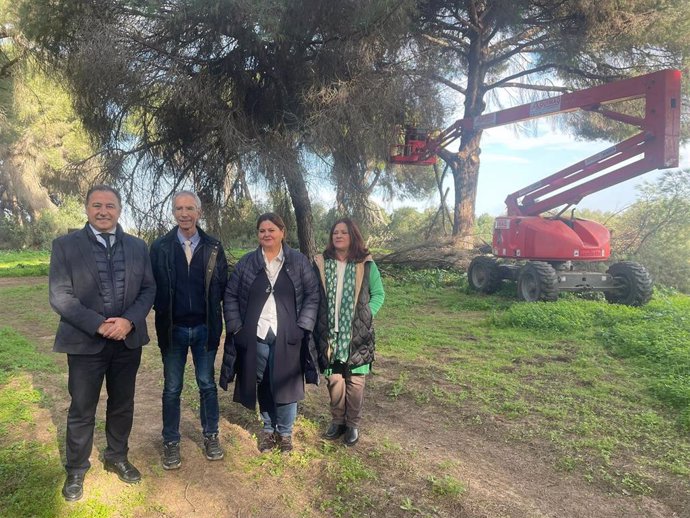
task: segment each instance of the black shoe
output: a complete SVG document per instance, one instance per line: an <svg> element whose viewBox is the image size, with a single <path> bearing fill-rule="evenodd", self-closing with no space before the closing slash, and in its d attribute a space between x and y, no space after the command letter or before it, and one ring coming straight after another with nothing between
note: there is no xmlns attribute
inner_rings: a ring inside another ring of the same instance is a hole
<svg viewBox="0 0 690 518"><path fill-rule="evenodd" d="M274 433L261 430L258 437L258 448L261 453L265 453L273 450L276 446L276 441Z"/></svg>
<svg viewBox="0 0 690 518"><path fill-rule="evenodd" d="M218 435L217 433L205 437L204 442L205 454L207 459L212 461L224 459L224 452L220 446Z"/></svg>
<svg viewBox="0 0 690 518"><path fill-rule="evenodd" d="M334 440L338 438L344 434L346 430L346 426L343 424L339 424L331 423L331 424L323 436L324 439L330 440Z"/></svg>
<svg viewBox="0 0 690 518"><path fill-rule="evenodd" d="M180 468L181 464L181 460L180 449L179 441L172 441L170 442L165 442L163 445L163 468L166 470L171 470Z"/></svg>
<svg viewBox="0 0 690 518"><path fill-rule="evenodd" d="M138 469L131 464L128 460L116 461L115 462L106 460L104 463L104 469L107 471L116 473L121 481L126 483L133 484L140 482L141 478L141 474Z"/></svg>
<svg viewBox="0 0 690 518"><path fill-rule="evenodd" d="M62 495L67 502L74 502L80 500L83 495L83 488L84 474L68 474L62 489Z"/></svg>
<svg viewBox="0 0 690 518"><path fill-rule="evenodd" d="M359 438L358 428L352 427L347 427L344 436L343 440L346 446L353 446L358 442Z"/></svg>

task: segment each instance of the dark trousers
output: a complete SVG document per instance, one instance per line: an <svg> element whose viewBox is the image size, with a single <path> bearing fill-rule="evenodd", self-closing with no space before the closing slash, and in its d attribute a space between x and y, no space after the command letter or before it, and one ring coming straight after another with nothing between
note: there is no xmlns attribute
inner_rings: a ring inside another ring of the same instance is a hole
<svg viewBox="0 0 690 518"><path fill-rule="evenodd" d="M66 469L69 474L85 473L90 467L89 457L92 450L96 410L104 377L108 396L106 411L106 435L107 445L103 459L115 462L126 459L128 451L128 438L132 427L136 376L141 358L141 348L129 349L121 342L109 341L102 351L93 355L80 355L68 354L69 379L68 384L71 401L67 419L66 450Z"/></svg>

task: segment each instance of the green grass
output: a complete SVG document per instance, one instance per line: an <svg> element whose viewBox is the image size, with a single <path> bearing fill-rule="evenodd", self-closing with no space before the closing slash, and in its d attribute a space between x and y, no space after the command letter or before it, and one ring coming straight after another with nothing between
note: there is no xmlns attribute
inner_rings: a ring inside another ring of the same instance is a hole
<svg viewBox="0 0 690 518"><path fill-rule="evenodd" d="M448 283L433 281L439 277L436 272L386 281L387 301L377 318L378 348L380 354L405 364L402 374L388 386L388 396L398 399L408 394L411 404L454 407L468 424L481 427L497 418L509 424L510 439L523 442L544 441L558 470L579 472L583 477L627 494L649 494L657 474L688 476L690 468L690 442L686 436L690 413L690 297L657 293L653 301L640 309L567 296L554 303L518 303L502 292L491 296L469 294L463 277Z"/></svg>
<svg viewBox="0 0 690 518"><path fill-rule="evenodd" d="M445 475L442 477L431 475L426 479L431 488L432 494L443 497L458 497L467 491L467 489L464 484L459 481L455 478L449 475Z"/></svg>
<svg viewBox="0 0 690 518"><path fill-rule="evenodd" d="M36 372L57 372L58 369L53 359L37 351L35 347L22 336L12 329L8 327L0 328L0 384L5 384L12 375L25 371Z"/></svg>
<svg viewBox="0 0 690 518"><path fill-rule="evenodd" d="M4 327L0 329L0 508L4 512L3 516L32 516L49 518L56 515L57 494L54 490L60 482L64 472L55 449L37 441L25 439L19 431L30 428L34 421L35 413L43 399L42 393L33 387L28 373L57 372L57 367L51 359L41 354L23 337L10 328Z"/></svg>
<svg viewBox="0 0 690 518"><path fill-rule="evenodd" d="M651 303L640 308L614 305L609 305L604 302L585 301L576 299L562 300L556 303L516 304L500 315L496 315L493 320L496 325L543 331L547 333L566 333L585 341L593 339L613 355L628 360L626 366L634 370L647 386L647 392L666 405L678 411L677 418L680 427L690 431L690 315L690 298L678 295L658 295Z"/></svg>
<svg viewBox="0 0 690 518"><path fill-rule="evenodd" d="M653 496L690 488L690 444L684 419L688 412L687 376L690 365L688 326L690 297L658 291L650 304L639 309L569 296L548 304L517 303L507 289L489 297L468 293L465 276L435 270L427 272L391 271L384 277L387 299L376 320L378 360L368 390L389 407L411 413L432 408L442 430L445 422L460 434L469 429L487 435L487 440L537 448L556 470L592 483L594 491ZM370 447L348 449L339 444L319 442L318 436L327 418L327 407L303 408L296 427L299 447L292 455L240 455L241 442L227 442L229 470L258 485L266 481L286 491L281 503L294 510L306 508L305 515L372 516L393 508L411 515L438 515L434 508L455 509L472 490L455 463L427 460L424 451L412 451L392 440L379 439ZM9 508L12 516L64 516L65 505L59 495L62 472L56 450L27 440L31 435L13 436L14 430L30 429L36 410L48 404L30 382L33 373L56 373L53 356L42 354L15 330L0 328L0 424L0 517ZM1 289L0 296L14 320L44 336L54 332L55 318L47 308L46 285ZM73 516L128 516L146 506L144 491L124 507L113 508L103 496L93 495L73 507ZM257 415L239 410L225 396L228 420L251 430ZM185 380L184 406L197 410L198 393L190 365ZM31 492L32 484L43 489Z"/></svg>
<svg viewBox="0 0 690 518"><path fill-rule="evenodd" d="M50 251L36 251L30 250L28 251L0 251L0 277L13 277L42 276L48 274L50 255Z"/></svg>
<svg viewBox="0 0 690 518"><path fill-rule="evenodd" d="M328 516L357 516L371 506L371 502L364 491L360 490L377 479L375 471L368 467L361 458L355 455L339 451L336 456L330 455L330 460L327 465L323 485L335 487L334 491L327 491L334 496L325 498L320 504L320 510L326 512ZM327 451L332 447L326 446Z"/></svg>
<svg viewBox="0 0 690 518"><path fill-rule="evenodd" d="M0 251L0 278L9 277L44 276L49 273L50 254L50 250L26 250L18 251ZM232 248L226 251L229 263L233 265L244 255L253 249Z"/></svg>
<svg viewBox="0 0 690 518"><path fill-rule="evenodd" d="M57 511L61 498L56 489L61 482L64 472L59 458L52 449L45 445L35 441L19 441L6 444L0 439L0 501L0 515L7 518L24 516L31 517L51 518L57 515Z"/></svg>
<svg viewBox="0 0 690 518"><path fill-rule="evenodd" d="M33 389L27 377L24 376L14 379L14 383L0 386L0 436L6 436L12 428L16 427L21 423L28 423L33 422L33 410L36 405L42 398L41 393Z"/></svg>

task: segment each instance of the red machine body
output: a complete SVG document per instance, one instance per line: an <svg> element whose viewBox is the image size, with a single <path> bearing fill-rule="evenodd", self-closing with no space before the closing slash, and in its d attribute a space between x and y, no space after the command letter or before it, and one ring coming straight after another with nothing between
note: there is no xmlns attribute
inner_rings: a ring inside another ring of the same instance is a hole
<svg viewBox="0 0 690 518"><path fill-rule="evenodd" d="M425 130L420 130L416 128L406 127L404 133L404 144L393 144L390 149L390 161L398 164L431 165L435 164L437 160L437 156L430 152L428 145L429 143L429 132Z"/></svg>
<svg viewBox="0 0 690 518"><path fill-rule="evenodd" d="M492 252L497 257L521 259L536 259L552 262L573 260L582 261L600 261L608 259L610 255L610 233L606 227L596 222L582 219L551 219L535 216L496 217L494 228Z"/></svg>
<svg viewBox="0 0 690 518"><path fill-rule="evenodd" d="M545 212L560 208L559 215L588 195L655 169L678 166L680 123L680 71L671 69L606 84L458 121L435 137L406 128L405 145L394 145L390 162L401 164L433 164L438 150L446 147L465 131L482 130L541 117L580 110L598 113L608 118L638 127L640 132L624 141L509 195L506 199L507 216L496 218L492 249L496 257L554 262L565 261L603 261L610 257L610 233L600 223L574 218L540 216ZM645 101L644 116L639 117L617 112L606 107L609 103L641 99Z"/></svg>

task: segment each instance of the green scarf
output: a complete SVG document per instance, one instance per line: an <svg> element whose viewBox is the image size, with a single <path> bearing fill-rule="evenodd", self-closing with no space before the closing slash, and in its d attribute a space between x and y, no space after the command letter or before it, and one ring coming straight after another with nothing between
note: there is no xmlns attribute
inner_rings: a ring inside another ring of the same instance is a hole
<svg viewBox="0 0 690 518"><path fill-rule="evenodd" d="M329 341L334 349L334 353L331 359L332 363L338 362L346 363L349 357L349 346L352 336L352 321L355 303L354 297L355 293L355 266L353 262L347 262L344 274L342 294L338 319L339 332L334 332L337 283L337 261L332 259L325 259L325 273L328 310Z"/></svg>

